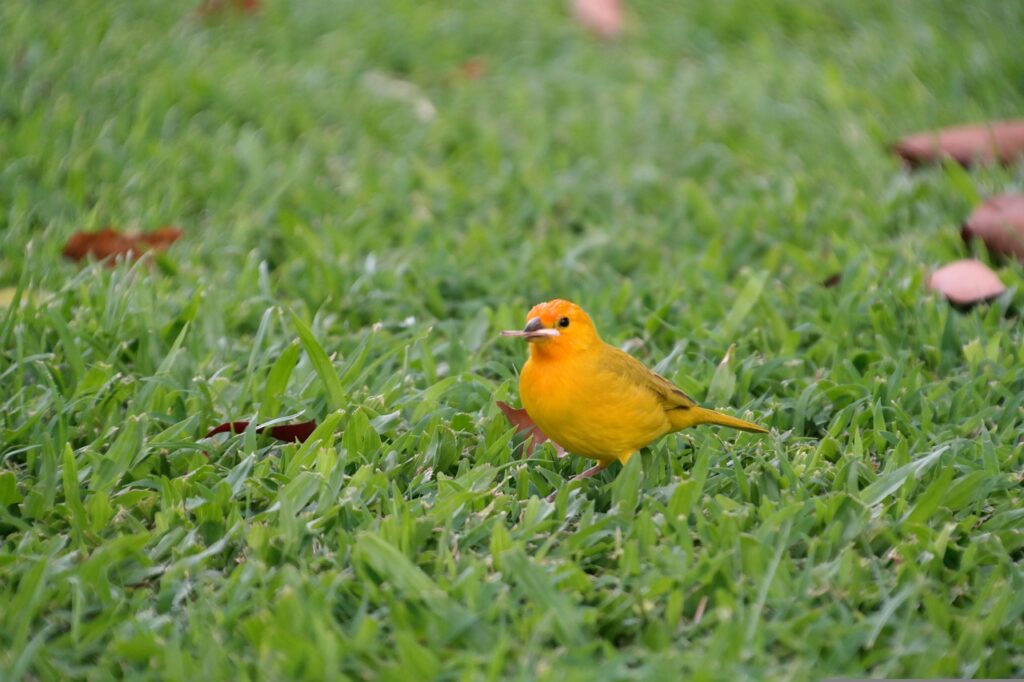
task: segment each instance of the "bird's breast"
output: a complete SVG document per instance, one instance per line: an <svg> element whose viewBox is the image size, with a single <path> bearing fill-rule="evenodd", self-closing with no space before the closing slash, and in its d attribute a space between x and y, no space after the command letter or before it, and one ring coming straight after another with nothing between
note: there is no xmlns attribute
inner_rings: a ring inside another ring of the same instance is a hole
<svg viewBox="0 0 1024 682"><path fill-rule="evenodd" d="M658 402L647 392L616 375L603 371L599 358L584 357L553 361L539 361L532 357L523 368L520 379L521 399L528 414L545 434L569 452L598 460L609 461L635 451L668 431L668 421Z"/></svg>

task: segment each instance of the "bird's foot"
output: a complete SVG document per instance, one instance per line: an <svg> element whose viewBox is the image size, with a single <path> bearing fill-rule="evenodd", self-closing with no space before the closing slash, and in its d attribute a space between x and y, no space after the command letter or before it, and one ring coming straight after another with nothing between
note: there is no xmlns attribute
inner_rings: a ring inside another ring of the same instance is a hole
<svg viewBox="0 0 1024 682"><path fill-rule="evenodd" d="M607 465L603 463L600 463L580 473L571 479L573 481L586 479L592 477L605 469Z"/></svg>

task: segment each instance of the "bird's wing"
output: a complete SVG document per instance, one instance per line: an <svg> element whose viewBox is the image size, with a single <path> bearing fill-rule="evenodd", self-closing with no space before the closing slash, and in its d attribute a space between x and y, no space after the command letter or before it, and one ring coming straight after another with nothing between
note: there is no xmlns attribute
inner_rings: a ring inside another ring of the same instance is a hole
<svg viewBox="0 0 1024 682"><path fill-rule="evenodd" d="M655 395L664 410L687 408L698 406L697 402L690 397L668 380L649 369L641 362L627 353L613 347L609 346L609 352L605 354L605 369L617 375Z"/></svg>

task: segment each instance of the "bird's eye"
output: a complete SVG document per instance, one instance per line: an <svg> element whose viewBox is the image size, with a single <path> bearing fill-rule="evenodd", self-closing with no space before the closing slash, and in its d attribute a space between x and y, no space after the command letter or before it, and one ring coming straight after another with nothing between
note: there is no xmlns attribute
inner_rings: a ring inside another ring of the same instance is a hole
<svg viewBox="0 0 1024 682"><path fill-rule="evenodd" d="M570 321L568 317L561 317L558 322L558 326L564 328L568 327L570 323Z"/></svg>

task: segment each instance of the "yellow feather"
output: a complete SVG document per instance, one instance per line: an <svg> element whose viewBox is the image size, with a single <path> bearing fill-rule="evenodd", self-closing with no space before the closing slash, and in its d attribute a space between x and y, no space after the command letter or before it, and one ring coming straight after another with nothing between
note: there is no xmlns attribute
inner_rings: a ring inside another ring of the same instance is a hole
<svg viewBox="0 0 1024 682"><path fill-rule="evenodd" d="M602 341L590 318L581 308L567 301L556 300L533 307L529 314L527 330L522 333L530 341L530 357L520 375L520 393L525 410L545 435L571 453L597 460L602 466L617 460L624 463L637 451L665 434L701 424L717 425L757 433L767 433L766 429L750 422L702 407L670 382L646 368L640 361Z"/></svg>

